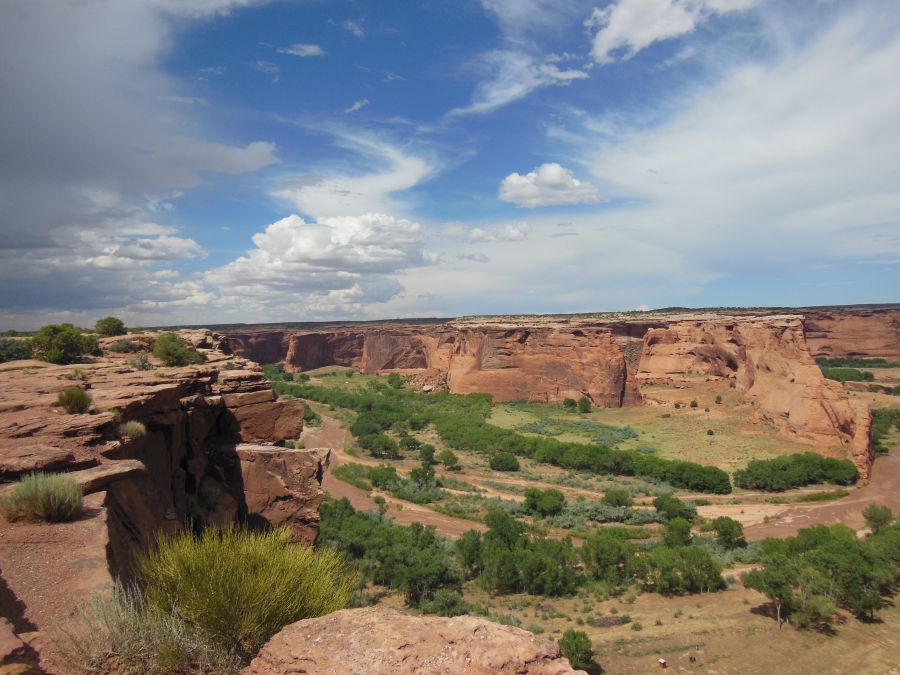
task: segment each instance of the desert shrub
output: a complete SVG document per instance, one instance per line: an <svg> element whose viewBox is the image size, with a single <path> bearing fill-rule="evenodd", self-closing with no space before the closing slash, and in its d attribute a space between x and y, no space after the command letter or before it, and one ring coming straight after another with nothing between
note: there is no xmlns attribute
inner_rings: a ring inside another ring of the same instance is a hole
<svg viewBox="0 0 900 675"><path fill-rule="evenodd" d="M82 509L82 490L80 485L73 479L65 474L52 474L37 472L26 475L15 486L10 493L0 498L0 511L8 521L30 521L63 522L72 520L80 514Z"/></svg>
<svg viewBox="0 0 900 675"><path fill-rule="evenodd" d="M129 365L130 365L137 370L144 371L152 369L153 367L151 363L147 354L141 353L134 358L129 361Z"/></svg>
<svg viewBox="0 0 900 675"><path fill-rule="evenodd" d="M697 516L697 512L695 507L677 498L670 495L663 495L654 499L653 505L657 512L663 515L669 520L680 518L689 521L693 521Z"/></svg>
<svg viewBox="0 0 900 675"><path fill-rule="evenodd" d="M591 400L586 396L582 396L577 403L577 408L579 413L589 413L591 410Z"/></svg>
<svg viewBox="0 0 900 675"><path fill-rule="evenodd" d="M446 449L437 454L437 459L449 470L454 470L459 468L459 462L457 456L450 449Z"/></svg>
<svg viewBox="0 0 900 675"><path fill-rule="evenodd" d="M290 530L278 529L266 532L249 531L232 526L220 529L211 528L196 536L190 533L182 533L169 538L160 538L155 546L138 558L137 568L149 605L166 614L176 610L190 624L207 633L223 648L236 650L243 657L253 656L268 639L283 627L301 619L319 616L348 606L356 586L355 576L348 568L341 553L328 549L315 550L306 544L292 543Z"/></svg>
<svg viewBox="0 0 900 675"><path fill-rule="evenodd" d="M165 366L174 367L181 367L193 364L197 364L205 362L205 357L201 354L188 348L186 344L173 332L161 334L154 344L153 351L153 355L161 360Z"/></svg>
<svg viewBox="0 0 900 675"><path fill-rule="evenodd" d="M714 431L712 429L708 429L706 433L708 436L712 436L714 435Z"/></svg>
<svg viewBox="0 0 900 675"><path fill-rule="evenodd" d="M321 416L310 406L306 405L304 408L303 418L306 425L314 427L321 426L322 422Z"/></svg>
<svg viewBox="0 0 900 675"><path fill-rule="evenodd" d="M135 353L141 350L139 346L133 341L129 339L124 339L110 344L107 348L108 351L116 353Z"/></svg>
<svg viewBox="0 0 900 675"><path fill-rule="evenodd" d="M825 457L815 453L808 452L789 455L767 460L752 460L745 469L736 471L734 475L735 483L744 488L771 491L782 491L791 488L820 483L832 483L840 485L849 485L858 481L859 475L853 463L848 460Z"/></svg>
<svg viewBox="0 0 900 675"><path fill-rule="evenodd" d="M147 673L195 673L223 675L237 675L242 665L241 660L234 650L218 644L202 631L188 623L175 607L168 613L148 604L139 589L116 583L108 599L96 595L90 604L81 608L75 621L62 627L53 641L56 661L60 672L94 673L101 672L116 672L125 675L143 675Z"/></svg>
<svg viewBox="0 0 900 675"><path fill-rule="evenodd" d="M566 501L564 495L561 491L554 489L541 490L537 488L529 488L525 490L523 507L526 512L536 514L542 517L556 515L562 511Z"/></svg>
<svg viewBox="0 0 900 675"><path fill-rule="evenodd" d="M872 439L875 451L880 454L885 454L890 450L885 442L892 426L900 429L900 409L886 408L879 409L872 409L873 422L872 423Z"/></svg>
<svg viewBox="0 0 900 675"><path fill-rule="evenodd" d="M723 399L721 395L717 395L715 398L715 403L717 404L721 404Z"/></svg>
<svg viewBox="0 0 900 675"><path fill-rule="evenodd" d="M67 364L76 362L86 355L99 355L100 351L96 338L92 336L83 334L80 329L69 323L45 325L29 341L32 352L35 358L57 364Z"/></svg>
<svg viewBox="0 0 900 675"><path fill-rule="evenodd" d="M606 491L602 499L602 503L610 506L629 507L633 504L633 499L631 494L628 490L617 488L613 488Z"/></svg>
<svg viewBox="0 0 900 675"><path fill-rule="evenodd" d="M565 398L562 404L564 408L568 410L573 411L577 409L577 403L575 399L569 398Z"/></svg>
<svg viewBox="0 0 900 675"><path fill-rule="evenodd" d="M110 316L98 320L95 324L95 332L104 337L109 337L128 334L126 328L123 322L119 319L115 317Z"/></svg>
<svg viewBox="0 0 900 675"><path fill-rule="evenodd" d="M586 669L591 667L593 660L592 642L585 632L572 630L566 630L558 643L563 654L569 661L573 668L578 669Z"/></svg>
<svg viewBox="0 0 900 675"><path fill-rule="evenodd" d="M27 340L22 340L6 338L0 338L0 364L9 361L30 359L32 354L31 348Z"/></svg>
<svg viewBox="0 0 900 675"><path fill-rule="evenodd" d="M402 388L403 384L403 380L401 376L397 373L390 373L387 378L388 385L396 389Z"/></svg>
<svg viewBox="0 0 900 675"><path fill-rule="evenodd" d="M449 588L440 588L434 594L433 599L420 603L420 609L423 613L449 617L458 616L467 613L468 609L467 605L461 593L456 590Z"/></svg>
<svg viewBox="0 0 900 675"><path fill-rule="evenodd" d="M663 533L663 541L665 545L670 547L687 546L691 543L692 536L690 523L686 520L682 518L675 518L668 521L665 525Z"/></svg>
<svg viewBox="0 0 900 675"><path fill-rule="evenodd" d="M509 472L518 471L520 467L518 460L512 453L506 452L500 452L491 456L489 463L490 468L497 471L504 471Z"/></svg>
<svg viewBox="0 0 900 675"><path fill-rule="evenodd" d="M146 435L147 431L144 424L138 421L132 420L120 425L119 430L120 436L131 440L142 438Z"/></svg>
<svg viewBox="0 0 900 675"><path fill-rule="evenodd" d="M690 403L690 408L695 409L697 408L699 404L698 403L696 400L692 400Z"/></svg>
<svg viewBox="0 0 900 675"><path fill-rule="evenodd" d="M894 518L892 511L889 507L873 503L864 508L863 515L867 526L871 529L874 534L877 534L890 524Z"/></svg>
<svg viewBox="0 0 900 675"><path fill-rule="evenodd" d="M59 393L57 399L57 404L63 407L68 414L84 413L89 410L92 402L92 398L83 388L73 386L66 388Z"/></svg>
<svg viewBox="0 0 900 675"><path fill-rule="evenodd" d="M739 522L726 516L720 516L714 520L712 524L719 543L728 550L747 545L744 536L743 527Z"/></svg>

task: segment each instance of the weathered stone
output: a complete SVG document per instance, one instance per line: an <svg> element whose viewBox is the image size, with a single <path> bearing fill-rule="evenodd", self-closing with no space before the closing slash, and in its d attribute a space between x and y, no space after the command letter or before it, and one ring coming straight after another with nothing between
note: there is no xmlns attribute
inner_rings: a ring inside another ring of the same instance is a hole
<svg viewBox="0 0 900 675"><path fill-rule="evenodd" d="M38 471L53 471L61 469L72 463L75 458L74 453L64 449L50 446L36 445L10 448L0 454L0 476L7 478L14 478L26 473Z"/></svg>
<svg viewBox="0 0 900 675"><path fill-rule="evenodd" d="M573 670L555 642L541 639L523 629L497 624L478 617L466 616L447 618L408 615L386 608L364 608L339 611L319 618L305 620L289 625L273 637L244 671L243 675L280 675L286 673L365 675L388 675L464 673L468 675L561 675L585 672Z"/></svg>
<svg viewBox="0 0 900 675"><path fill-rule="evenodd" d="M319 519L318 509L325 496L321 483L324 470L328 463L330 453L329 449L315 450L294 450L269 446L242 444L235 448L240 461L248 521L252 523L264 523L270 526L288 526L293 533L295 540L314 541L318 533Z"/></svg>

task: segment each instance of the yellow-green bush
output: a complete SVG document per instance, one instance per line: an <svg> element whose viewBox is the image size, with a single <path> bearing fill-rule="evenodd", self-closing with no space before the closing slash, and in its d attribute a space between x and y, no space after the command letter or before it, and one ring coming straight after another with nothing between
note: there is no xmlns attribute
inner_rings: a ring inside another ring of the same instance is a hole
<svg viewBox="0 0 900 675"><path fill-rule="evenodd" d="M138 577L143 585L148 603L164 612L171 612L175 607L186 621L206 632L224 647L236 649L245 658L256 653L264 643L283 627L301 619L323 615L348 606L356 587L356 576L349 569L342 554L330 549L316 550L309 545L292 543L290 532L284 528L262 533L228 526L222 529L212 528L197 536L187 533L160 539L155 546L138 560Z"/></svg>
<svg viewBox="0 0 900 675"><path fill-rule="evenodd" d="M10 494L0 498L0 511L8 521L28 520L33 521L62 522L72 520L82 512L82 487L73 479L65 474L50 474L39 472L26 475L13 489Z"/></svg>
<svg viewBox="0 0 900 675"><path fill-rule="evenodd" d="M146 435L146 428L144 424L138 421L131 420L120 425L119 429L119 433L121 437L131 440L142 438Z"/></svg>
<svg viewBox="0 0 900 675"><path fill-rule="evenodd" d="M88 411L92 402L91 396L81 387L66 387L63 391L59 392L57 401L69 414L84 413Z"/></svg>

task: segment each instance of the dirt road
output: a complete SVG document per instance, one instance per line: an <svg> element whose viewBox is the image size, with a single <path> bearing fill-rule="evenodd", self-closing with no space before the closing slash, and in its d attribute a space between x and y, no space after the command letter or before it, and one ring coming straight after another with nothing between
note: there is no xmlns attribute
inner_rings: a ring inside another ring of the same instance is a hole
<svg viewBox="0 0 900 675"><path fill-rule="evenodd" d="M868 504L877 503L890 507L896 514L900 514L900 447L892 449L891 454L876 459L871 482L867 485L852 491L850 495L836 501L819 504L796 504L785 507L775 513L776 521L745 527L745 533L748 539L756 540L771 537L783 538L794 535L800 529L814 525L843 523L858 530L865 526L862 511Z"/></svg>
<svg viewBox="0 0 900 675"><path fill-rule="evenodd" d="M323 479L323 487L333 498L340 499L346 497L357 510L374 510L378 508L370 493L355 487L333 476L331 470L343 463L352 462L376 466L382 463L374 459L347 455L344 449L352 444L352 437L340 424L336 419L322 415L322 427L306 427L301 438L307 448L328 448L332 449L330 466ZM409 525L417 522L427 526L433 526L440 536L456 539L471 528L483 531L487 528L482 524L437 513L425 507L392 498L390 495L381 493L388 505L387 515L398 524Z"/></svg>

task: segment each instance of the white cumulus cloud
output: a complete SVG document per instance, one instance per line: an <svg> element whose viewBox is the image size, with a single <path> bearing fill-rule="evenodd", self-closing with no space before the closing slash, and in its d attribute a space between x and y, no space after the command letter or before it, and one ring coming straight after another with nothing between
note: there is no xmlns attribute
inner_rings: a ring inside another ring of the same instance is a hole
<svg viewBox="0 0 900 675"><path fill-rule="evenodd" d="M576 179L572 171L556 163L544 163L525 175L514 173L507 176L501 183L498 195L500 199L527 208L555 205L562 205L599 202L600 197L597 188L590 184Z"/></svg>
<svg viewBox="0 0 900 675"><path fill-rule="evenodd" d="M588 28L597 32L593 35L592 55L596 62L603 64L614 62L618 58L627 59L656 42L670 39L690 33L699 25L715 14L722 14L747 9L756 4L758 0L620 0L602 9L595 8L586 23Z"/></svg>

